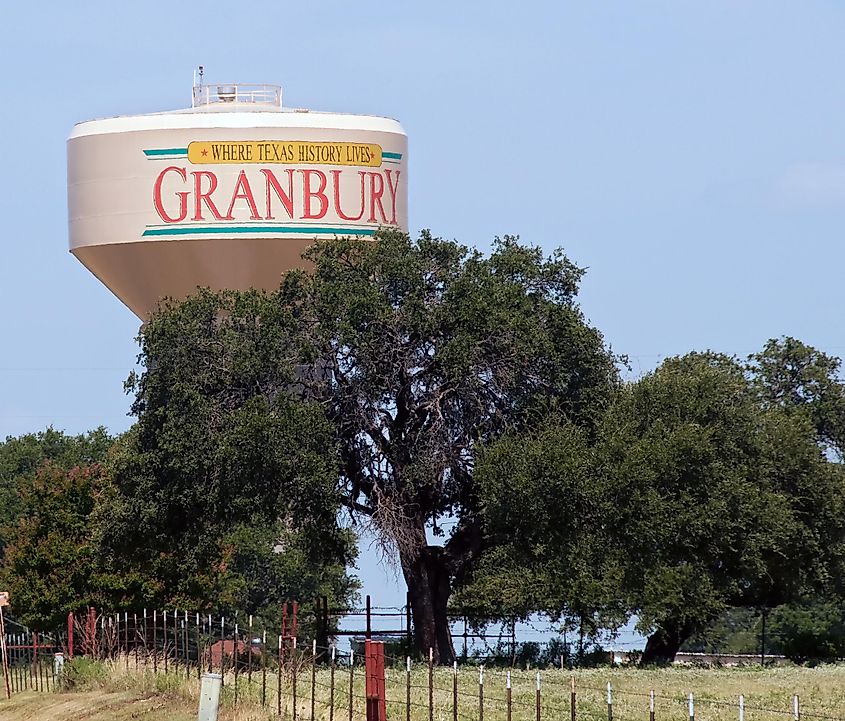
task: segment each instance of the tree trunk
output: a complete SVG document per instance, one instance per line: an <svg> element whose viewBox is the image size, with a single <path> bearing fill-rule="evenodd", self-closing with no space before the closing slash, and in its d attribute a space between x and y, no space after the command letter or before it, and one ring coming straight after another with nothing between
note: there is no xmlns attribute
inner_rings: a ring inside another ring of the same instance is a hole
<svg viewBox="0 0 845 721"><path fill-rule="evenodd" d="M440 664L451 664L455 658L447 612L448 603L451 592L451 583L445 561L443 547L425 546L415 554L400 554L400 560L409 595L413 620L415 649L424 658L428 659L429 649L433 650L434 662Z"/></svg>
<svg viewBox="0 0 845 721"><path fill-rule="evenodd" d="M671 620L665 622L648 638L646 646L640 661L640 665L664 665L673 663L676 655L682 645L690 636L694 629L691 623L679 623Z"/></svg>

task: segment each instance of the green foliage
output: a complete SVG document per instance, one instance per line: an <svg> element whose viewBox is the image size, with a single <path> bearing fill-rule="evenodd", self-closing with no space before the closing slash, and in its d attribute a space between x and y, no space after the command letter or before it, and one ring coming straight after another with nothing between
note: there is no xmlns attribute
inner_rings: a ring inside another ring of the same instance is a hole
<svg viewBox="0 0 845 721"><path fill-rule="evenodd" d="M21 486L33 479L38 469L48 460L65 470L102 461L113 441L104 428L99 428L86 434L71 436L50 427L45 430L16 437L8 437L0 445L0 552L5 545L9 527L15 524L23 510L18 494Z"/></svg>
<svg viewBox="0 0 845 721"><path fill-rule="evenodd" d="M61 678L61 688L66 691L78 691L102 687L109 679L111 670L108 663L83 656L78 656L65 662Z"/></svg>
<svg viewBox="0 0 845 721"><path fill-rule="evenodd" d="M770 631L774 641L771 647L797 663L834 661L845 656L845 615L841 602L827 601L817 601L812 603L785 605L773 610L770 617Z"/></svg>
<svg viewBox="0 0 845 721"><path fill-rule="evenodd" d="M201 292L189 301L165 307L143 328L141 358L146 373L129 379L139 422L113 464L121 501L104 516L115 553L133 553L142 577L157 579L156 595L170 593L177 604L201 599L223 582L230 568L211 565L223 539L244 529L292 527L314 544L323 564L350 560L349 538L335 527L338 503L371 524L386 546L396 550L414 598L415 619L422 643L437 646L430 635L432 618L418 615L435 607L444 626L451 581L467 575L483 543L473 472L475 447L514 429L537 425L551 411L592 434L618 383L614 357L605 348L600 334L586 323L574 300L583 272L560 253L549 256L512 238L499 239L489 257L423 232L417 241L399 233L381 232L375 243L344 239L316 244L305 254L313 269L286 273L277 294ZM458 522L442 548L428 546L427 529L443 535L441 522L450 517ZM250 583L225 580L227 598L251 598Z"/></svg>
<svg viewBox="0 0 845 721"><path fill-rule="evenodd" d="M525 617L537 611L556 617L576 617L588 634L618 623L624 614L618 595L621 558L597 531L616 513L605 477L596 473L595 451L586 432L573 425L550 423L534 432L510 434L480 452L475 473L487 529L488 546L470 583L462 589L457 601L486 617L508 616Z"/></svg>
<svg viewBox="0 0 845 721"><path fill-rule="evenodd" d="M768 340L762 351L749 357L748 369L752 376L755 388L764 404L782 408L791 414L802 414L811 422L821 445L837 454L840 461L845 457L845 387L839 375L841 360L828 355L791 337Z"/></svg>
<svg viewBox="0 0 845 721"><path fill-rule="evenodd" d="M644 659L670 658L689 635L704 628L726 608L748 605L777 606L803 595L835 588L842 577L845 524L842 502L845 479L842 466L829 462L810 414L764 398L759 374L729 357L695 353L665 361L657 370L624 388L591 437L559 421L538 433L519 433L493 444L480 455L476 476L492 551L484 558L491 568L472 585L474 594L495 604L510 599L525 611L559 609L561 613L602 620L636 613L641 630L653 632Z"/></svg>
<svg viewBox="0 0 845 721"><path fill-rule="evenodd" d="M142 328L140 361L147 367L143 375L130 377L128 387L135 392L134 411L139 421L115 451L110 467L118 493L100 508L99 521L108 553L126 560L137 582L133 596L139 601L170 603L182 607L256 613L287 598L305 598L318 589L337 601L347 600L356 588L344 571L355 555L350 535L338 527L337 471L331 429L319 406L293 397L296 367L289 352L292 314L263 293L202 292L185 302L165 307Z"/></svg>
<svg viewBox="0 0 845 721"><path fill-rule="evenodd" d="M111 589L122 586L121 580L110 575L105 568L92 532L91 519L98 497L107 490L109 482L100 465L96 464L67 471L50 462L39 469L34 478L22 485L19 491L22 515L10 530L3 569L3 578L11 593L12 605L16 618L35 629L52 631L62 626L68 613L88 604L101 605Z"/></svg>
<svg viewBox="0 0 845 721"><path fill-rule="evenodd" d="M761 404L744 369L730 358L708 354L693 354L665 362L657 371L637 382L611 416L604 440L605 465L627 497L619 519L620 541L629 553L625 584L641 626L665 635L666 646L676 648L679 640L707 624L727 606L782 604L811 588L821 588L841 565L844 532L841 508L843 470L826 461L804 416L785 412L781 407Z"/></svg>

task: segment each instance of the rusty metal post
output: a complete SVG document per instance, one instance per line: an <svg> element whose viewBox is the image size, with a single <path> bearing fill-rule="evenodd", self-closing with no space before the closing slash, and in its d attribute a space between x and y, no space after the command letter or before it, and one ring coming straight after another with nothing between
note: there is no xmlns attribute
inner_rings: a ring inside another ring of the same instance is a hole
<svg viewBox="0 0 845 721"><path fill-rule="evenodd" d="M297 688L298 667L297 656L297 639L295 635L292 640L291 667L291 686L292 708L292 721L297 721L298 713Z"/></svg>
<svg viewBox="0 0 845 721"><path fill-rule="evenodd" d="M68 658L72 660L74 653L74 613L69 611L67 618L67 646Z"/></svg>
<svg viewBox="0 0 845 721"><path fill-rule="evenodd" d="M386 721L386 697L384 663L384 643L366 640L365 645L366 687L366 713L367 721Z"/></svg>

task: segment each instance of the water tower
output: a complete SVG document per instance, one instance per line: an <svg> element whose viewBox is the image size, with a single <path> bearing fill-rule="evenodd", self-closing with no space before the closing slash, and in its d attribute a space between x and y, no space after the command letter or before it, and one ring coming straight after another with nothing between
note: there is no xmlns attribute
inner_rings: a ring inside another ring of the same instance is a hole
<svg viewBox="0 0 845 721"><path fill-rule="evenodd" d="M343 237L370 238L380 226L407 230L407 137L398 121L382 117L283 108L281 87L271 85L195 84L190 109L88 121L75 125L68 141L69 250L143 321L164 297L183 298L202 286L217 289L277 289L282 271L302 265L301 252L316 239Z"/></svg>

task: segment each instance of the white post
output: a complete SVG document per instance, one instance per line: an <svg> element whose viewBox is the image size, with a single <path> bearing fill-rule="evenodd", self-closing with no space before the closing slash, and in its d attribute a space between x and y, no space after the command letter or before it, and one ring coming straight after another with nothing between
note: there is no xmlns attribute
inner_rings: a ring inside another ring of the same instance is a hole
<svg viewBox="0 0 845 721"><path fill-rule="evenodd" d="M510 689L512 688L511 683L511 673L509 669L507 672L506 688Z"/></svg>
<svg viewBox="0 0 845 721"><path fill-rule="evenodd" d="M739 696L739 721L745 721L745 708L744 697L741 693Z"/></svg>
<svg viewBox="0 0 845 721"><path fill-rule="evenodd" d="M60 679L62 675L65 660L63 652L57 652L54 656L54 674L57 679Z"/></svg>
<svg viewBox="0 0 845 721"><path fill-rule="evenodd" d="M607 682L607 704L608 706L612 706L613 701L612 700L612 687L611 682Z"/></svg>
<svg viewBox="0 0 845 721"><path fill-rule="evenodd" d="M793 717L795 721L800 721L800 704L799 697L797 694L793 696Z"/></svg>
<svg viewBox="0 0 845 721"><path fill-rule="evenodd" d="M688 698L688 707L689 717L690 721L694 721L695 716L694 705L694 699L693 694L694 693L690 692Z"/></svg>
<svg viewBox="0 0 845 721"><path fill-rule="evenodd" d="M222 681L222 675L218 673L204 673L202 679L199 704L198 721L217 721L218 715L220 693Z"/></svg>

